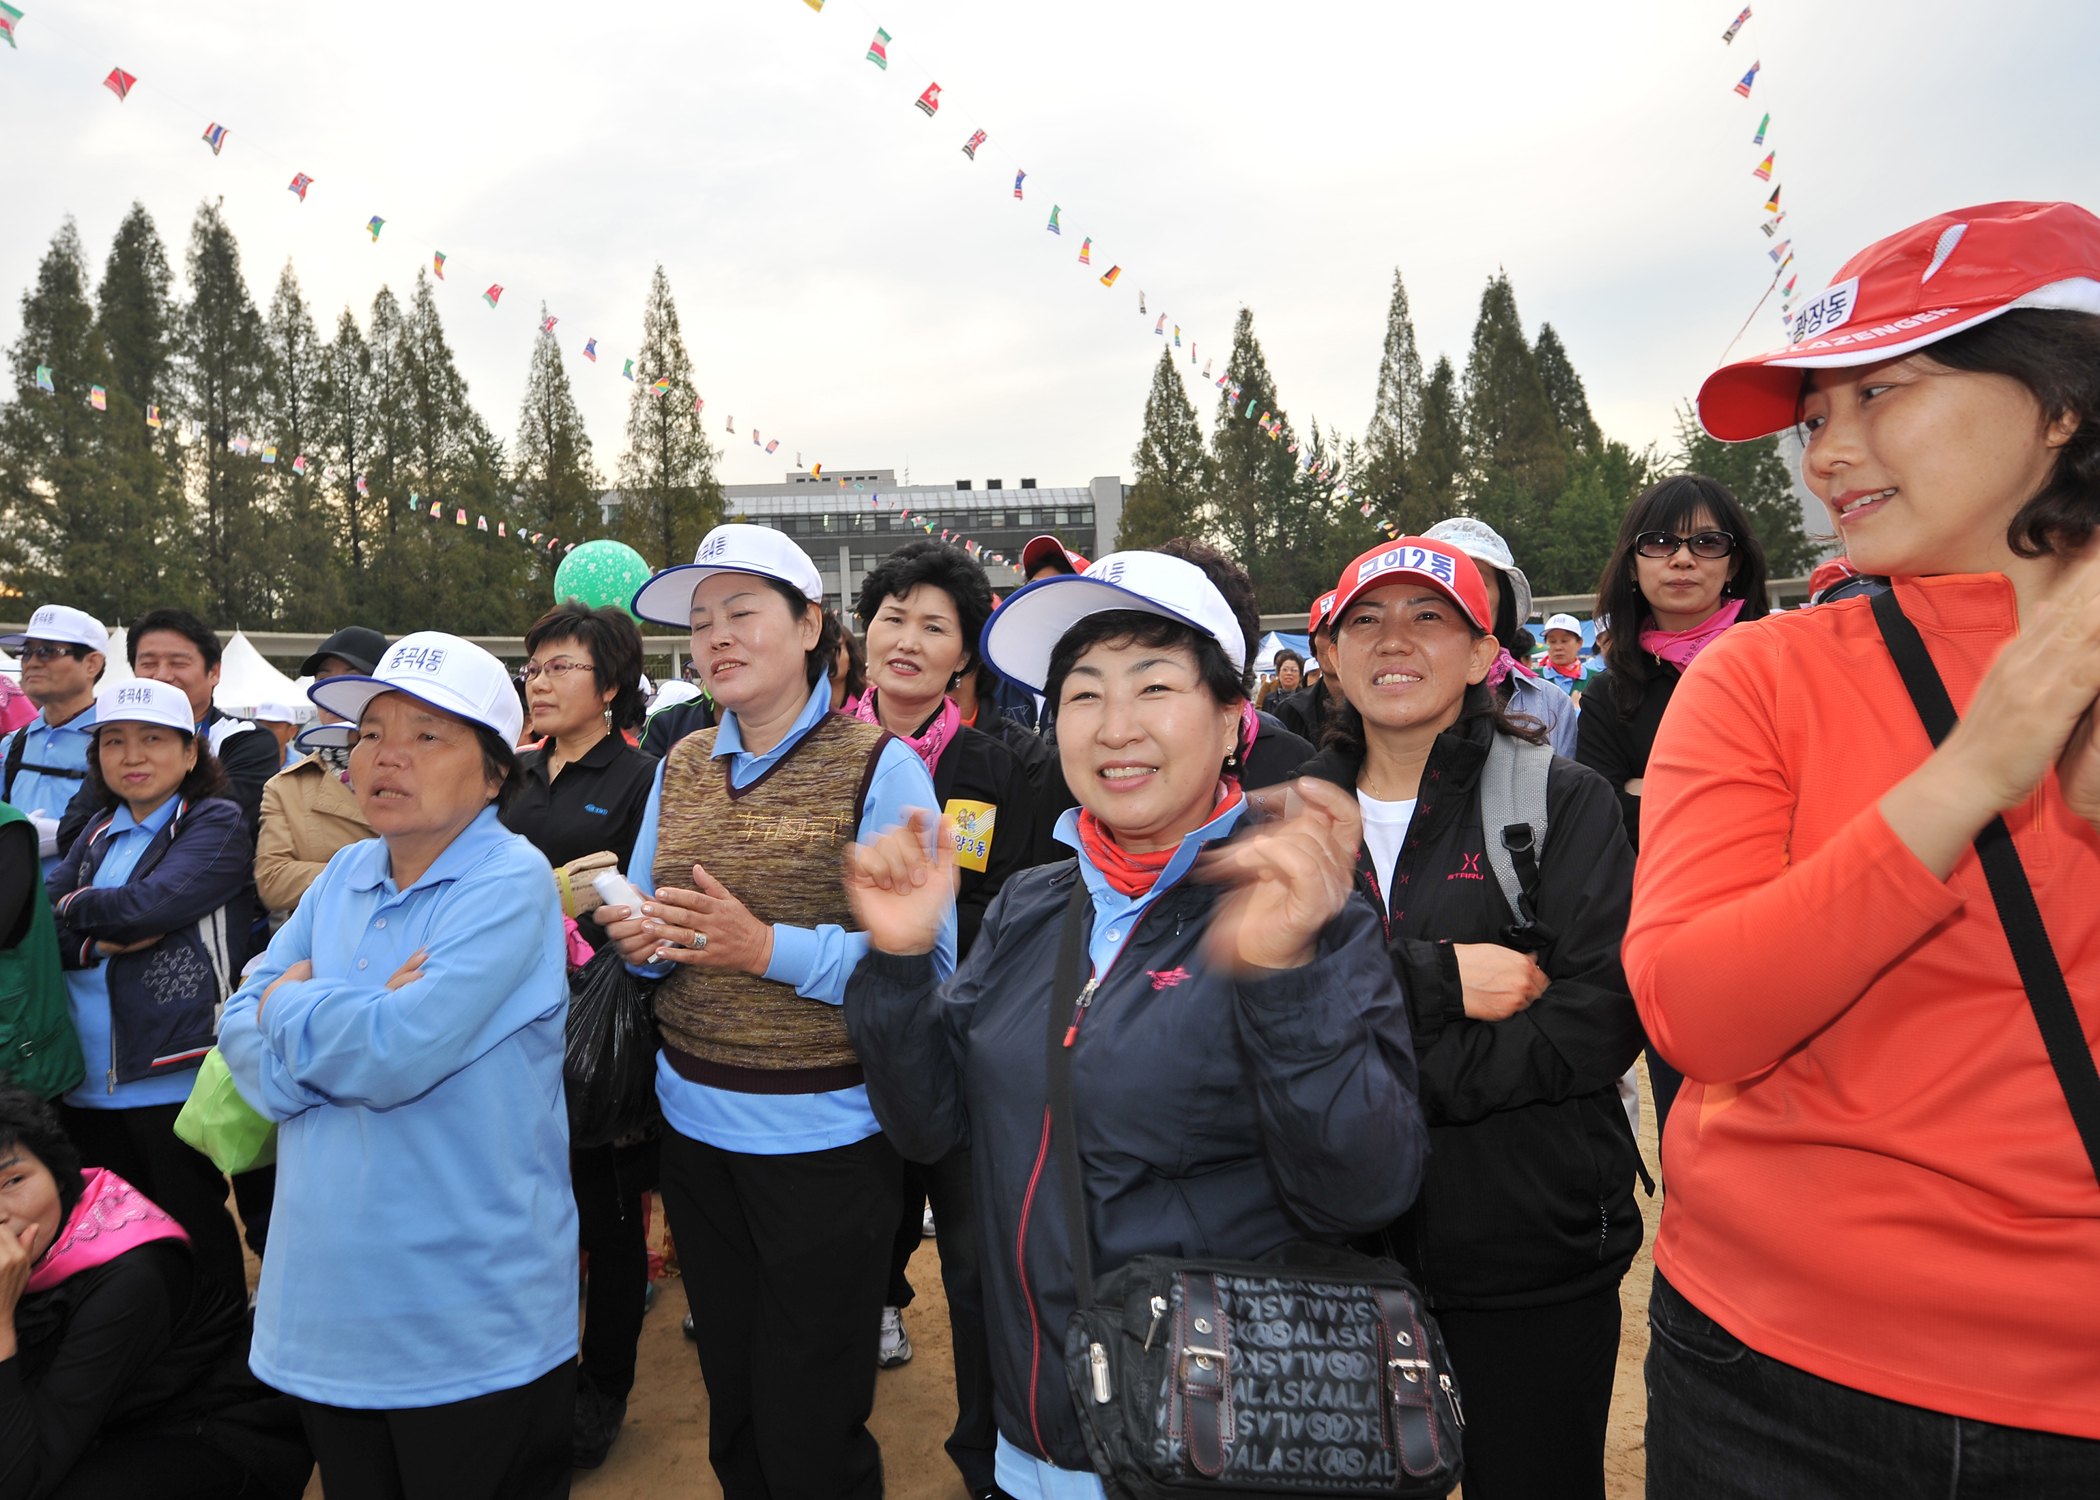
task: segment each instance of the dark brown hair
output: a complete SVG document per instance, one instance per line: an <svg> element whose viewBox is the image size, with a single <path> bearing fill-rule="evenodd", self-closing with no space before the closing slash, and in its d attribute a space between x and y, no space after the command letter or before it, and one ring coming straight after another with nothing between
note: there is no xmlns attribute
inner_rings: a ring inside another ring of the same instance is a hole
<svg viewBox="0 0 2100 1500"><path fill-rule="evenodd" d="M864 632L890 597L902 599L923 583L945 592L956 611L966 659L961 671L969 671L980 659L980 640L995 606L984 568L963 548L938 540L924 540L904 543L866 575L855 599L854 612Z"/></svg>
<svg viewBox="0 0 2100 1500"><path fill-rule="evenodd" d="M840 625L841 644L846 654L847 662L843 686L848 699L859 698L867 689L866 648L861 637L845 629L836 612L827 610L827 617Z"/></svg>
<svg viewBox="0 0 2100 1500"><path fill-rule="evenodd" d="M174 794L192 804L225 793L226 781L220 764L206 743L197 743L197 763L187 772ZM107 785L100 768L100 725L96 725L94 742L87 758L87 786L98 807L107 810L122 806L124 799ZM185 734L185 744L196 740L195 734Z"/></svg>
<svg viewBox="0 0 2100 1500"><path fill-rule="evenodd" d="M68 1221L85 1190L78 1152L61 1127L53 1107L13 1081L0 1081L0 1156L19 1147L34 1155L52 1175L59 1191L62 1224Z"/></svg>
<svg viewBox="0 0 2100 1500"><path fill-rule="evenodd" d="M1612 700L1622 721L1630 720L1641 705L1651 673L1650 659L1638 644L1641 627L1652 611L1638 587L1634 542L1643 533L1660 530L1682 535L1702 509L1710 515L1715 528L1732 534L1739 566L1723 587L1722 598L1743 600L1737 623L1764 617L1768 612L1766 559L1745 512L1725 485L1704 475L1677 475L1653 485L1631 503L1598 584L1595 616L1601 641L1609 630L1601 652L1609 669Z"/></svg>
<svg viewBox="0 0 2100 1500"><path fill-rule="evenodd" d="M594 678L597 691L616 690L610 708L612 729L619 731L639 726L645 717L645 703L640 687L644 651L639 630L624 611L608 606L593 609L572 598L555 606L534 623L524 638L528 656L536 654L544 643L574 641L590 651Z"/></svg>

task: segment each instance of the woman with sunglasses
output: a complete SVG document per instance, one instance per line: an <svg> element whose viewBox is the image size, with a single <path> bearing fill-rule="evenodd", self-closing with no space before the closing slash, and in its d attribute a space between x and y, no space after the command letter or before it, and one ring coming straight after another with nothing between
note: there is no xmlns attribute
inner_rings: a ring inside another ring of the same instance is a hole
<svg viewBox="0 0 2100 1500"><path fill-rule="evenodd" d="M1803 472L1860 571L1893 587L1732 630L1681 683L1649 763L1654 799L1623 953L1649 1035L1689 1076L1662 1147L1671 1193L1656 1247L1648 1362L1647 1485L1655 1497L1918 1495L2055 1497L2100 1495L2100 1134L2080 1118L2100 1029L2100 733L2100 218L2069 204L2008 202L1942 214L1867 248L1796 313L1796 344L1719 370L1700 392L1700 422L1720 440L1747 441L1799 424ZM1907 680L1937 684L1954 724L1936 748ZM2019 874L1985 874L2008 847ZM2026 886L2025 913L2000 895Z"/></svg>

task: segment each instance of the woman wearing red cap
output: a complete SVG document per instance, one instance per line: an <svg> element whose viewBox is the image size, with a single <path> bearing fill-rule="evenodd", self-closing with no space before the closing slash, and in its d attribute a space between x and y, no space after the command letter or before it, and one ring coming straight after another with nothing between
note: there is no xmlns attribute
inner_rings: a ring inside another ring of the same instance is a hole
<svg viewBox="0 0 2100 1500"><path fill-rule="evenodd" d="M1619 959L1634 864L1608 784L1595 771L1552 755L1530 718L1510 719L1488 677L1501 652L1482 572L1456 542L1406 536L1363 555L1344 570L1331 619L1336 671L1346 695L1325 751L1304 770L1353 791L1364 819L1354 884L1382 917L1389 961L1406 994L1431 1145L1427 1176L1416 1204L1386 1232L1393 1253L1416 1272L1436 1309L1467 1406L1465 1491L1470 1499L1604 1496L1603 1453L1621 1321L1617 1287L1643 1238L1633 1194L1639 1158L1616 1083L1637 1057L1642 1035ZM1526 755L1543 759L1535 814L1514 796L1510 818L1487 818L1488 788ZM1525 911L1513 910L1494 864L1513 819L1532 822L1534 856L1511 863Z"/></svg>
<svg viewBox="0 0 2100 1500"><path fill-rule="evenodd" d="M1700 393L1701 421L1717 437L1741 441L1800 424L1805 482L1824 500L1854 565L1894 588L1731 629L1680 684L1647 768L1644 844L1625 959L1650 1037L1688 1079L1662 1144L1670 1189L1650 1310L1648 1481L1653 1496L2100 1493L2100 1179L2100 1086L2092 1065L2100 959L2100 746L2093 708L2100 681L2100 219L2067 204L1993 204L1937 217L1867 249L1796 317L1794 346L1720 370ZM1931 711L1935 680L1960 719L1936 750L1906 677Z"/></svg>

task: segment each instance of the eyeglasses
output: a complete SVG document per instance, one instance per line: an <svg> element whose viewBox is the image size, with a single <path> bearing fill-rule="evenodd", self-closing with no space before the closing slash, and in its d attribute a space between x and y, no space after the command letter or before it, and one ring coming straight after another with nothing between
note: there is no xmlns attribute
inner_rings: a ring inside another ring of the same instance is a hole
<svg viewBox="0 0 2100 1500"><path fill-rule="evenodd" d="M1711 560L1728 556L1734 550L1735 540L1731 533L1718 530L1703 531L1688 537L1682 537L1670 532L1659 530L1640 534L1635 540L1635 551L1641 556L1654 559L1671 558L1682 547L1688 547L1694 557Z"/></svg>
<svg viewBox="0 0 2100 1500"><path fill-rule="evenodd" d="M579 662L563 659L543 665L529 662L521 668L518 674L522 681L531 682L543 673L548 674L556 685L560 684L570 672L595 670L591 662Z"/></svg>
<svg viewBox="0 0 2100 1500"><path fill-rule="evenodd" d="M76 659L84 659L88 648L76 644L54 643L27 643L18 651L18 658L23 661L44 662L70 656Z"/></svg>

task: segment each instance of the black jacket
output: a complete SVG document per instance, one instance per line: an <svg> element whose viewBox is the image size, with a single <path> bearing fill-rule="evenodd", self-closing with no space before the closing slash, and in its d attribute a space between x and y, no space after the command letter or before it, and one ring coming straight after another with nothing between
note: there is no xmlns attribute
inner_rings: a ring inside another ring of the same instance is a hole
<svg viewBox="0 0 2100 1500"><path fill-rule="evenodd" d="M1004 744L978 729L963 726L944 749L933 771L936 799L942 811L953 817L968 810L956 807L959 802L976 803L995 811L989 845L960 855L957 897L957 962L969 954L988 908L1008 879L1021 870L1041 862L1041 842L1038 833L1039 796L1019 760ZM958 827L959 838L968 830Z"/></svg>
<svg viewBox="0 0 2100 1500"><path fill-rule="evenodd" d="M659 762L626 743L622 734L610 733L550 781L544 747L523 751L519 757L524 783L500 818L506 828L527 838L557 868L587 854L608 850L618 858L621 870L633 878L628 868ZM587 917L578 921L583 937L596 948L605 942L603 930Z"/></svg>
<svg viewBox="0 0 2100 1500"><path fill-rule="evenodd" d="M1336 706L1323 675L1321 680L1279 699L1272 699L1268 709L1286 729L1306 740L1317 749Z"/></svg>
<svg viewBox="0 0 2100 1500"><path fill-rule="evenodd" d="M1402 999L1368 906L1352 899L1323 935L1313 964L1240 979L1206 968L1200 952L1217 890L1184 880L1146 908L1088 1008L1073 1051L1075 1109L1097 1275L1144 1253L1253 1259L1299 1237L1345 1238L1387 1223L1413 1199L1421 1178L1425 1138ZM1011 1442L1064 1468L1090 1469L1063 1370L1064 1331L1076 1301L1055 1156L1046 1152L1046 1033L1064 912L1080 870L1071 859L1017 874L992 904L972 953L946 985L936 984L930 959L869 953L847 983L844 1014L878 1120L906 1158L929 1163L970 1144L998 1428Z"/></svg>
<svg viewBox="0 0 2100 1500"><path fill-rule="evenodd" d="M260 1383L247 1369L249 1338L246 1311L230 1292L194 1275L191 1251L180 1241L160 1240L141 1245L20 1301L15 1312L19 1353L0 1364L0 1500L48 1496L96 1442L124 1436L179 1435L200 1438L248 1470L252 1483L243 1493L264 1500L294 1500L303 1493L312 1469L295 1403Z"/></svg>
<svg viewBox="0 0 2100 1500"><path fill-rule="evenodd" d="M673 705L654 714L648 718L640 749L660 761L684 737L698 730L716 726L718 720L711 699L703 697L685 703Z"/></svg>
<svg viewBox="0 0 2100 1500"><path fill-rule="evenodd" d="M1597 675L1583 690L1578 723L1577 760L1601 774L1617 796L1628 840L1637 853L1640 840L1641 796L1625 792L1626 781L1643 777L1661 721L1681 674L1676 667L1650 655L1643 698L1630 720L1622 720L1618 711L1617 680L1609 670Z"/></svg>
<svg viewBox="0 0 2100 1500"><path fill-rule="evenodd" d="M1393 881L1395 900L1386 920L1391 965L1407 994L1432 1145L1428 1177L1414 1209L1391 1227L1391 1248L1419 1275L1436 1306L1506 1308L1568 1301L1619 1281L1642 1241L1642 1220L1632 1197L1638 1155L1615 1084L1638 1054L1644 1037L1618 956L1630 904L1634 862L1606 785L1586 768L1556 757L1548 774L1548 832L1538 894L1538 921L1556 937L1538 956L1550 986L1529 1008L1500 1023L1466 1018L1453 943L1503 943L1515 919L1485 858L1479 790L1490 730L1485 718L1464 722L1437 738ZM1360 760L1333 746L1305 770L1354 791ZM1357 885L1374 905L1385 909L1366 851L1359 851Z"/></svg>

